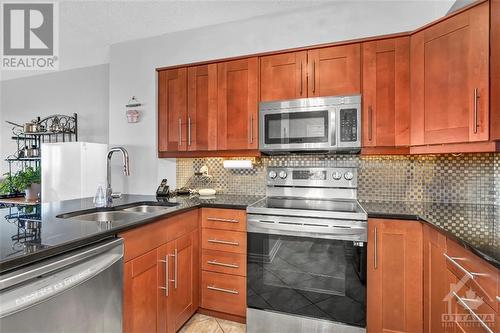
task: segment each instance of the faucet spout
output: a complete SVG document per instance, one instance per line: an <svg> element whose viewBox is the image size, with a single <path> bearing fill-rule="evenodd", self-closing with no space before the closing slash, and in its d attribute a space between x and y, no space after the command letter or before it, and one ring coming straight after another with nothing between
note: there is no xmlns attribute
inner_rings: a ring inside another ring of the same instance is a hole
<svg viewBox="0 0 500 333"><path fill-rule="evenodd" d="M107 176L106 199L106 206L109 207L112 205L112 198L111 175L111 158L115 152L121 152L123 161L123 171L125 176L130 176L129 157L128 153L125 148L121 147L113 147L108 151L107 158Z"/></svg>

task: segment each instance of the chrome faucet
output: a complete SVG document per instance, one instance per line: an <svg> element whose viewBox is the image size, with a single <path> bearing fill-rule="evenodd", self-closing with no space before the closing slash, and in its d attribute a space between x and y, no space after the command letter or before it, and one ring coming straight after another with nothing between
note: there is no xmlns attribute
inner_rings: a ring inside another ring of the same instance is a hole
<svg viewBox="0 0 500 333"><path fill-rule="evenodd" d="M129 165L129 158L128 153L126 149L122 147L113 147L108 151L107 158L107 176L106 199L106 207L110 207L112 203L112 194L113 194L111 186L111 159L114 152L121 152L123 157L123 167L124 167L123 171L125 176L130 176Z"/></svg>

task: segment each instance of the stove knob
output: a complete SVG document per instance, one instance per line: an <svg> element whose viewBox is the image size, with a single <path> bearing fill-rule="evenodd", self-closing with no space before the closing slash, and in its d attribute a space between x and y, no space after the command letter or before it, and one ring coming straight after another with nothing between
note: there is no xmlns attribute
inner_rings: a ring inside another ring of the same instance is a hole
<svg viewBox="0 0 500 333"><path fill-rule="evenodd" d="M283 170L279 172L279 176L281 179L285 179L287 176L287 175L286 171Z"/></svg>
<svg viewBox="0 0 500 333"><path fill-rule="evenodd" d="M340 180L342 176L342 174L340 172L336 171L334 171L332 176L334 180Z"/></svg>
<svg viewBox="0 0 500 333"><path fill-rule="evenodd" d="M273 170L269 172L268 175L269 178L274 179L278 176L277 175L276 171Z"/></svg>
<svg viewBox="0 0 500 333"><path fill-rule="evenodd" d="M352 180L354 176L352 172L347 172L344 174L344 178L347 180Z"/></svg>

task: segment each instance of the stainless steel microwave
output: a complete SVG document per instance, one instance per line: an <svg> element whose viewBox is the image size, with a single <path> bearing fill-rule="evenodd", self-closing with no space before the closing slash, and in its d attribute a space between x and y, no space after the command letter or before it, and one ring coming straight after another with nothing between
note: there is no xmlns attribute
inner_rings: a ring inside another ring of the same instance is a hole
<svg viewBox="0 0 500 333"><path fill-rule="evenodd" d="M357 153L361 148L361 95L351 95L349 96L339 96L310 98L260 103L259 112L259 148L262 153L267 154L304 153L325 152L332 153L336 152Z"/></svg>

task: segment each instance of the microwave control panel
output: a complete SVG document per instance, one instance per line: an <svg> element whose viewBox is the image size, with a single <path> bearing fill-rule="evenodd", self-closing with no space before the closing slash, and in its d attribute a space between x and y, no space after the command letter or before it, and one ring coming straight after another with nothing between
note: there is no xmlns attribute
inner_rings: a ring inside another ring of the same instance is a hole
<svg viewBox="0 0 500 333"><path fill-rule="evenodd" d="M357 108L352 108L348 109L340 109L340 142L354 142L358 140L358 135L357 131L358 127L357 120Z"/></svg>

